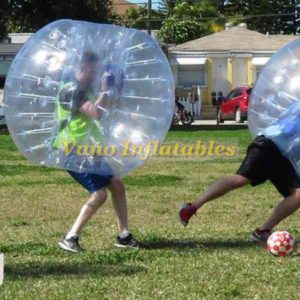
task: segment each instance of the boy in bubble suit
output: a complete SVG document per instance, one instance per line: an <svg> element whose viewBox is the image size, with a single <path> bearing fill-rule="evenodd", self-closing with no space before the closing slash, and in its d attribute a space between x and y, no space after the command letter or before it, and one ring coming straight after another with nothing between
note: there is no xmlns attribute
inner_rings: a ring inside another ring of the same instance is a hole
<svg viewBox="0 0 300 300"><path fill-rule="evenodd" d="M231 191L249 184L255 186L263 183L269 179L279 192L284 198L275 208L268 220L261 226L257 228L251 233L250 238L256 242L265 243L271 234L274 227L293 213L300 207L300 179L293 166L289 160L284 156L274 142L269 138L263 135L256 137L252 143L248 146L247 154L238 170L236 174L227 177L216 182L203 194L198 197L194 202L183 204L179 211L179 219L184 226L187 226L190 219L203 205L224 195ZM280 131L279 135L285 135L285 129Z"/></svg>
<svg viewBox="0 0 300 300"><path fill-rule="evenodd" d="M92 52L85 52L83 54L79 70L75 71L73 75L74 77L60 89L59 94L57 113L59 124L58 134L54 143L54 147L58 149L62 149L65 143L77 143L82 144L86 143L88 132L94 124L93 120L102 118L106 110L110 105L102 94L96 99L91 91L91 87L95 80L100 64L98 56ZM83 205L77 218L70 230L58 244L61 249L73 252L79 252L83 250L79 243L79 235L82 229L101 206L103 205L107 198L107 190L111 191L113 205L117 218L119 230L115 246L122 247L138 248L139 244L134 238L128 229L127 203L124 184L120 178L109 175L102 175L86 173L79 173L72 171L67 171L73 178L89 192L90 196L87 202ZM102 89L106 90L113 79L109 74L104 74L102 81ZM69 164L68 159L72 162L71 158L67 157L65 164Z"/></svg>

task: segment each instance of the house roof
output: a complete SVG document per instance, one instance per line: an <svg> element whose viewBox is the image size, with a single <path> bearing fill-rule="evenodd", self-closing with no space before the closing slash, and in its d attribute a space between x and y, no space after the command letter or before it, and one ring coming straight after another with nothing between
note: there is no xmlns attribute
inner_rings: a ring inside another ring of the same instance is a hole
<svg viewBox="0 0 300 300"><path fill-rule="evenodd" d="M13 43L15 44L7 43L0 43L0 54L10 54L14 55L20 50L23 45L22 43Z"/></svg>
<svg viewBox="0 0 300 300"><path fill-rule="evenodd" d="M121 15L125 13L127 9L131 8L135 8L138 6L125 0L112 0L112 8L115 13Z"/></svg>
<svg viewBox="0 0 300 300"><path fill-rule="evenodd" d="M292 35L267 35L254 31L248 29L243 27L236 26L204 37L181 44L171 48L170 49L171 52L184 51L210 52L237 51L244 52L267 51L275 52L281 47L287 43L298 38L298 36Z"/></svg>

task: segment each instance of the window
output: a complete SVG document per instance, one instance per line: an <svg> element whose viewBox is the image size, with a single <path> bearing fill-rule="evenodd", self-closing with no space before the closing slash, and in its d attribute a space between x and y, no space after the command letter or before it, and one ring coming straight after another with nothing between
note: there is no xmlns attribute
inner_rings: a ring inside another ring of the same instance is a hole
<svg viewBox="0 0 300 300"><path fill-rule="evenodd" d="M235 92L234 97L238 97L242 95L243 94L243 90L239 88L235 90Z"/></svg>
<svg viewBox="0 0 300 300"><path fill-rule="evenodd" d="M197 85L205 85L205 69L204 65L178 65L178 85L188 86Z"/></svg>
<svg viewBox="0 0 300 300"><path fill-rule="evenodd" d="M5 61L12 61L14 59L14 55L5 55L4 57Z"/></svg>
<svg viewBox="0 0 300 300"><path fill-rule="evenodd" d="M235 97L234 95L236 91L237 90L232 90L227 96L226 98L229 100Z"/></svg>
<svg viewBox="0 0 300 300"><path fill-rule="evenodd" d="M253 88L250 88L245 92L249 95L251 95L252 89Z"/></svg>
<svg viewBox="0 0 300 300"><path fill-rule="evenodd" d="M225 98L228 100L230 100L234 98L242 95L243 94L243 90L240 88L238 88L233 90L228 94L229 95Z"/></svg>

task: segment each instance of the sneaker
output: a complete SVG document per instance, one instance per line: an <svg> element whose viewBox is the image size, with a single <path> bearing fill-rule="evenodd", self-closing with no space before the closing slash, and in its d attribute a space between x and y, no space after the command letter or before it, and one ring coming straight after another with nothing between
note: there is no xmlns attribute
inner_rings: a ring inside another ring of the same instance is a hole
<svg viewBox="0 0 300 300"><path fill-rule="evenodd" d="M182 205L179 211L179 219L181 223L185 226L187 226L189 222L189 220L195 213L196 215L197 208L190 203L187 203Z"/></svg>
<svg viewBox="0 0 300 300"><path fill-rule="evenodd" d="M79 236L74 236L68 239L67 239L64 237L58 244L59 248L60 248L67 251L71 252L76 253L84 251L84 249L80 246L79 241Z"/></svg>
<svg viewBox="0 0 300 300"><path fill-rule="evenodd" d="M255 242L262 243L266 243L268 239L272 233L271 231L266 229L267 230L261 230L258 228L256 228L255 231L252 232L250 236L250 239Z"/></svg>
<svg viewBox="0 0 300 300"><path fill-rule="evenodd" d="M126 238L122 238L119 236L117 236L115 246L122 248L130 248L137 249L139 248L139 244L135 238L133 237L131 233L130 234L125 237Z"/></svg>

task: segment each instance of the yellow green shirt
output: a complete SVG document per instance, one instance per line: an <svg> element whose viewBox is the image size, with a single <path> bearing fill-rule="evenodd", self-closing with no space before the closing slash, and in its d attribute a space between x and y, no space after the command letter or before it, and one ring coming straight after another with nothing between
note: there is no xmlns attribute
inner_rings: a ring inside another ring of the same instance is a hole
<svg viewBox="0 0 300 300"><path fill-rule="evenodd" d="M80 107L84 102L89 101L95 102L96 98L93 94L89 91L82 92L85 101L79 104L72 105L72 102L80 100L73 96L77 92L71 89L74 87L74 83L66 83L61 86L58 95L56 103L56 110L55 115L58 125L58 131L57 136L53 144L54 148L60 149L69 144L75 144L79 146L93 145L94 144L90 137L91 135L98 144L102 139L102 135L99 129L96 125L94 119L78 111ZM61 98L61 91L64 89L70 89L70 93L68 97L72 98L67 101L66 97ZM75 106L78 109L74 109Z"/></svg>

